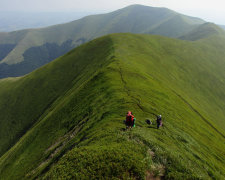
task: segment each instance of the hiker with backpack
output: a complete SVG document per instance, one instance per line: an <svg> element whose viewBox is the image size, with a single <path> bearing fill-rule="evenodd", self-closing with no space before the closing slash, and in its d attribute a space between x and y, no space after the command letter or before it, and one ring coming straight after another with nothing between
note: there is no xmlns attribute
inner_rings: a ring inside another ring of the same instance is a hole
<svg viewBox="0 0 225 180"><path fill-rule="evenodd" d="M162 119L161 115L158 115L157 118L156 123L157 121L157 128L158 130L160 126L163 126Z"/></svg>
<svg viewBox="0 0 225 180"><path fill-rule="evenodd" d="M126 117L126 121L125 122L127 130L128 129L132 129L130 128L135 127L135 123L136 117L135 119L131 111L128 111Z"/></svg>

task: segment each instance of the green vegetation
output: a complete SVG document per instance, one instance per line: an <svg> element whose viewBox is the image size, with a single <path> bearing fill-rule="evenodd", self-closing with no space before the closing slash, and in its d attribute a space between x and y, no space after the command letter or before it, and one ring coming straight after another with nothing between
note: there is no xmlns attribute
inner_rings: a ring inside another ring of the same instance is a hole
<svg viewBox="0 0 225 180"><path fill-rule="evenodd" d="M217 35L217 36L219 35L225 37L225 31L218 26L212 23L205 23L201 25L189 32L185 35L179 38L186 40L191 40L193 41L202 39L208 37Z"/></svg>
<svg viewBox="0 0 225 180"><path fill-rule="evenodd" d="M45 66L24 77L0 80L0 131L1 143L0 174L3 179L73 179L77 177L83 178L140 179L155 177L163 177L167 179L223 179L225 175L225 143L224 111L225 101L224 91L225 87L224 60L225 39L216 36L198 41L186 41L158 36L123 34L113 34L94 40L75 49ZM124 131L123 121L128 110L132 110L137 119L136 126L132 131ZM162 114L164 127L159 130L155 129L155 125L150 126L145 123L145 119L149 118L154 121L156 114ZM21 132L19 137L17 132Z"/></svg>
<svg viewBox="0 0 225 180"><path fill-rule="evenodd" d="M81 47L73 51L79 51L76 55L67 56L67 60L62 61L58 60L54 63L56 65L51 65L42 68L38 70L26 77L16 78L16 82L11 79L3 79L0 83L1 88L0 91L0 105L1 109L0 118L1 119L0 124L1 131L0 140L0 154L2 155L3 152L14 144L39 118L43 118L42 116L47 109L51 107L52 103L65 93L73 86L72 80L77 86L92 75L101 65L99 60L104 61L103 57L107 55L107 49L99 49L95 52L97 57L96 58L93 53L97 47L92 47L92 55L93 56L89 57L85 54L88 53ZM92 65L88 65L94 57L95 57L96 65L92 61ZM74 57L78 61L73 61ZM105 45L107 46L106 42L104 41ZM66 67L70 65L69 69ZM86 56L86 59L82 58Z"/></svg>
<svg viewBox="0 0 225 180"><path fill-rule="evenodd" d="M93 39L107 34L123 32L138 33L157 34L172 37L179 37L193 30L198 25L205 22L201 19L185 16L165 8L155 8L139 5L133 5L107 14L88 16L78 20L69 23L38 29L32 29L7 33L0 33L0 52L7 48L3 45L15 44L15 46L10 52L4 53L8 56L4 56L1 60L0 69L0 78L20 76L32 71L46 63L47 63L64 54L73 48ZM50 44L52 48L46 48L46 44ZM71 44L68 47L68 40ZM59 47L64 50L59 51ZM41 63L39 57L41 53ZM54 54L54 56L50 56L50 54Z"/></svg>

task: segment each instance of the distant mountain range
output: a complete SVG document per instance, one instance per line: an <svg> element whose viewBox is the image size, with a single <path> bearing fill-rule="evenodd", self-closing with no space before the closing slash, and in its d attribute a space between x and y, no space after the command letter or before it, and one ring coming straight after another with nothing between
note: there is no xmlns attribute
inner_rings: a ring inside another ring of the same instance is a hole
<svg viewBox="0 0 225 180"><path fill-rule="evenodd" d="M156 34L164 36L189 40L196 40L219 33L224 34L223 30L218 26L214 24L206 22L200 19L180 14L165 8L156 8L139 5L133 5L107 14L105 14L88 16L78 20L69 23L57 25L39 29L30 29L6 33L6 32L0 33L0 78L21 76L30 72L64 54L73 48L93 39L107 34L125 32L147 34Z"/></svg>
<svg viewBox="0 0 225 180"><path fill-rule="evenodd" d="M92 13L84 12L35 12L0 12L0 32L5 32L16 31L24 29L32 28L38 28L45 27L57 24L60 24L75 20L91 14Z"/></svg>
<svg viewBox="0 0 225 180"><path fill-rule="evenodd" d="M156 8L139 5L134 5L106 14L89 16L66 24L57 25L40 29L30 29L6 33L0 33L0 78L20 76L26 74L43 65L64 54L73 48L93 39L100 36L112 33L127 32L135 33L154 34L177 38L189 33L205 22L198 18L189 17L175 12L165 8Z"/></svg>

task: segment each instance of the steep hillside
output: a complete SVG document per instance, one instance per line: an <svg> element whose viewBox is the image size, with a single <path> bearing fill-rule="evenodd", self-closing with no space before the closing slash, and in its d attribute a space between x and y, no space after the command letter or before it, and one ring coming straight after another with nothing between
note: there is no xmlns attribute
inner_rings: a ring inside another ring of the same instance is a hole
<svg viewBox="0 0 225 180"><path fill-rule="evenodd" d="M185 35L179 38L182 39L187 40L191 40L193 41L202 39L207 38L213 36L219 36L217 35L225 37L225 31L223 29L216 25L212 23L205 23L197 27Z"/></svg>
<svg viewBox="0 0 225 180"><path fill-rule="evenodd" d="M0 81L1 88L0 93L0 138L1 145L0 172L2 179L56 179L95 178L135 178L140 179L156 177L163 177L167 179L223 179L225 175L224 165L225 161L225 115L224 111L225 103L224 88L225 40L215 41L209 39L195 42L172 39L159 36L122 34L115 34L100 38L83 45L36 71L24 77L5 79ZM132 131L124 131L123 121L127 110L132 110L137 119L136 126ZM157 131L154 120L156 114L162 114L164 127ZM145 123L146 118L150 118L155 124L150 126Z"/></svg>
<svg viewBox="0 0 225 180"><path fill-rule="evenodd" d="M165 8L156 8L139 5L134 5L106 14L88 16L79 20L68 23L40 29L33 29L8 33L0 33L0 52L4 51L0 59L0 78L20 76L26 74L64 54L73 48L97 37L111 33L125 32L138 33L146 33L163 35L171 37L179 37L190 31L198 25L203 23L204 21L200 19L182 15Z"/></svg>
<svg viewBox="0 0 225 180"><path fill-rule="evenodd" d="M1 130L0 141L0 155L13 144L36 122L51 105L54 101L68 91L72 86L72 81L77 82L81 81L81 83L99 69L102 64L99 62L105 60L103 56L107 56L107 51L109 51L110 46L104 41L106 48L102 49L97 48L98 45L101 46L101 42L91 49L89 54L93 53L91 57L85 56L87 52L81 48L74 50L77 52L75 56L69 56L63 61L56 60L55 65L49 65L38 70L28 76L14 79L4 79L0 81L0 107L1 111L0 116L0 126ZM96 62L96 68L94 62L94 57ZM77 59L77 61L72 61L73 59ZM96 54L97 58L93 55ZM91 65L88 64L92 61ZM84 55L86 59L83 58ZM64 70L68 68L71 69Z"/></svg>

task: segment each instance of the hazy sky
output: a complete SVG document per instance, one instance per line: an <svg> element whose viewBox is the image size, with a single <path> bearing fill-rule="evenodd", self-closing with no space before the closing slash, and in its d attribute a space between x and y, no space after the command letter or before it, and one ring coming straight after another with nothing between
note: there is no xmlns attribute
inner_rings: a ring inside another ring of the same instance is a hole
<svg viewBox="0 0 225 180"><path fill-rule="evenodd" d="M63 11L96 12L107 12L115 10L133 4L140 4L157 7L166 7L181 13L202 18L207 21L214 22L218 24L225 24L225 0L110 0L52 0L0 0L0 11Z"/></svg>

